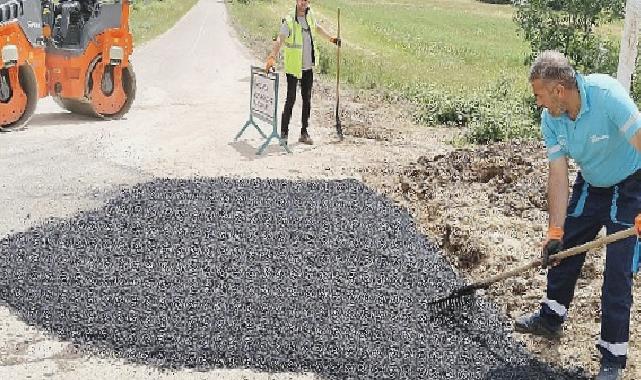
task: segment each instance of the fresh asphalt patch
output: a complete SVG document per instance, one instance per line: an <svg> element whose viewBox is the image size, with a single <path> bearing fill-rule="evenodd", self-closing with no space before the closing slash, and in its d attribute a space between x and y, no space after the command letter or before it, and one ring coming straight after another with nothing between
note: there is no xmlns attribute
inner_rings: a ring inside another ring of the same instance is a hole
<svg viewBox="0 0 641 380"><path fill-rule="evenodd" d="M54 219L0 241L0 299L12 307L24 321L81 346L140 363L167 368L248 368L262 371L314 372L324 379L571 379L583 377L582 372L567 372L538 361L509 336L510 330L493 305L481 299L435 316L426 306L427 302L463 284L435 247L419 233L408 213L357 181L297 181L249 179L198 178L189 180L160 179L127 189L98 210L84 212L69 220Z"/></svg>

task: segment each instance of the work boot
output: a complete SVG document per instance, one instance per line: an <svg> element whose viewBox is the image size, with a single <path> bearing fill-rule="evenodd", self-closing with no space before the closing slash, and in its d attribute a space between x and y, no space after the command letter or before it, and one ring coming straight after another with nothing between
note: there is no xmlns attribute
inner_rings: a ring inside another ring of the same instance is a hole
<svg viewBox="0 0 641 380"><path fill-rule="evenodd" d="M551 339L558 339L561 334L561 326L554 326L546 320L541 314L540 310L530 314L522 316L515 321L515 331L525 333L541 336Z"/></svg>
<svg viewBox="0 0 641 380"><path fill-rule="evenodd" d="M307 132L303 132L300 137L298 141L304 144L309 145L313 145L313 140L312 140Z"/></svg>
<svg viewBox="0 0 641 380"><path fill-rule="evenodd" d="M622 374L623 370L619 364L613 363L602 363L598 374L595 380L619 380L623 378Z"/></svg>

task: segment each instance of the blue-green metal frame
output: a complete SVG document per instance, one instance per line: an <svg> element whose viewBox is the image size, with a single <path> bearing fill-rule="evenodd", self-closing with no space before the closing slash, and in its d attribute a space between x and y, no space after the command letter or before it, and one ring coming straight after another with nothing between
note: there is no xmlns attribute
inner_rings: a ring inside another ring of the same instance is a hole
<svg viewBox="0 0 641 380"><path fill-rule="evenodd" d="M274 137L287 153L291 153L288 147L281 138L278 132L278 120L277 116L278 104L278 97L279 77L278 73L272 72L267 73L263 68L255 66L251 66L250 97L250 106L249 119L237 135L234 140L237 141L248 127L253 126L266 141L262 144L256 153L257 155L261 155L269 144ZM259 114L255 115L252 108L253 91L254 83L254 75L261 75L275 82L274 90L275 92L275 103L274 112L272 120L272 133L268 136L262 131L254 119L254 115L257 119L263 120Z"/></svg>

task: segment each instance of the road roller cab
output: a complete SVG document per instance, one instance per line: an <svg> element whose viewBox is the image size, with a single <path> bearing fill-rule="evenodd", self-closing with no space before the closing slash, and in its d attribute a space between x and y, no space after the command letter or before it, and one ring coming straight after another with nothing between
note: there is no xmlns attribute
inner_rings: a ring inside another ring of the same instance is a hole
<svg viewBox="0 0 641 380"><path fill-rule="evenodd" d="M0 51L3 55L0 73L0 128L13 128L23 126L32 115L38 98L51 95L58 104L71 112L111 119L122 117L130 108L135 96L135 76L129 59L133 50L133 39L129 29L129 0L0 0Z"/></svg>

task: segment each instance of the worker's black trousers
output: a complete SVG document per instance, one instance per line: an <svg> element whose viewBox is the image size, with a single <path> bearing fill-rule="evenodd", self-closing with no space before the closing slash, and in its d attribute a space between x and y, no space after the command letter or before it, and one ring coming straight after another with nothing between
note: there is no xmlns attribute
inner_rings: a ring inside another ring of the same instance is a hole
<svg viewBox="0 0 641 380"><path fill-rule="evenodd" d="M302 123L301 134L306 134L308 129L311 109L311 98L313 79L313 73L311 69L309 70L303 70L301 80L302 110L301 121ZM296 99L296 92L299 79L295 76L287 73L287 97L281 119L281 136L288 136L289 124Z"/></svg>
<svg viewBox="0 0 641 380"><path fill-rule="evenodd" d="M565 233L563 238L564 248L570 248L593 240L604 226L608 235L632 227L634 223L635 216L641 212L641 171L610 187L595 187L587 183L579 172L573 188L564 227ZM641 245L637 237L633 236L607 245L601 304L601 335L597 345L602 355L602 362L613 362L625 367L628 348L630 316L632 301L633 274L637 271ZM558 326L564 321L574 295L575 286L586 257L585 253L564 259L548 271L547 299L543 301L541 312L547 321Z"/></svg>

